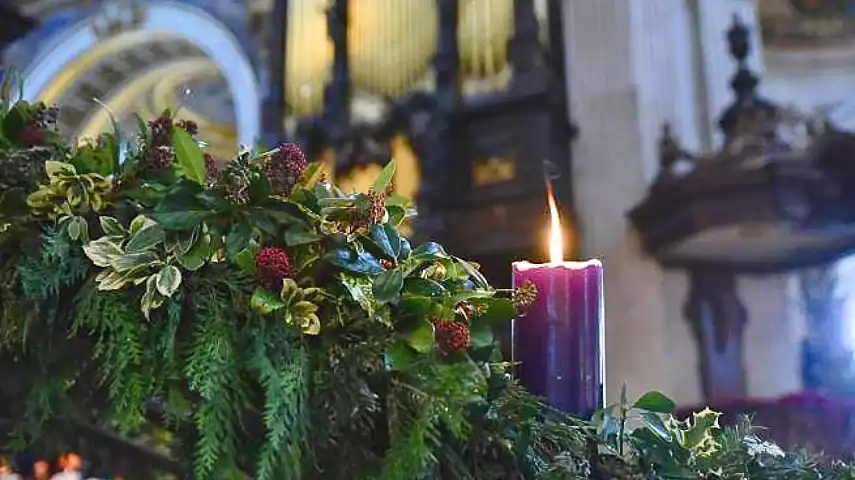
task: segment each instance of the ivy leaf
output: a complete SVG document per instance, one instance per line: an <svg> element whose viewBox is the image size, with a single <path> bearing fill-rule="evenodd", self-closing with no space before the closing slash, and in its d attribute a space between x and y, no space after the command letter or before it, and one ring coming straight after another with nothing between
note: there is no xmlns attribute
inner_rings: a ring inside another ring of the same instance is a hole
<svg viewBox="0 0 855 480"><path fill-rule="evenodd" d="M235 258L237 254L247 246L252 237L252 227L247 221L242 221L231 229L226 238L226 252L229 258Z"/></svg>
<svg viewBox="0 0 855 480"><path fill-rule="evenodd" d="M633 406L633 408L660 413L673 413L676 407L675 402L660 392L656 391L652 391L647 393L646 393L636 400Z"/></svg>
<svg viewBox="0 0 855 480"><path fill-rule="evenodd" d="M405 280L404 285L404 291L408 294L425 297L429 297L435 300L445 296L446 290L442 284L432 280L415 277L410 277Z"/></svg>
<svg viewBox="0 0 855 480"><path fill-rule="evenodd" d="M157 245L165 240L165 233L162 227L156 223L152 222L144 226L131 236L125 246L125 250L130 253L139 252L148 249Z"/></svg>
<svg viewBox="0 0 855 480"><path fill-rule="evenodd" d="M251 308L256 312L262 315L268 314L285 307L285 303L277 296L260 287L254 291L250 304Z"/></svg>
<svg viewBox="0 0 855 480"><path fill-rule="evenodd" d="M404 283L403 274L401 270L396 268L382 272L374 280L372 288L372 292L376 301L381 304L392 302L399 297Z"/></svg>
<svg viewBox="0 0 855 480"><path fill-rule="evenodd" d="M255 275L256 269L256 253L250 248L243 248L235 257L235 262L238 267L242 270L252 275Z"/></svg>
<svg viewBox="0 0 855 480"><path fill-rule="evenodd" d="M661 417L657 413L650 411L641 412L641 417L646 427L663 440L667 442L671 442L671 433L664 423Z"/></svg>
<svg viewBox="0 0 855 480"><path fill-rule="evenodd" d="M486 307L486 311L472 322L485 323L492 325L503 324L517 317L517 312L511 300L506 298L490 297L492 298L474 298L470 300L473 305Z"/></svg>
<svg viewBox="0 0 855 480"><path fill-rule="evenodd" d="M162 299L157 291L156 282L156 275L151 275L146 281L146 289L140 301L141 309L146 319L150 321L150 312L158 307L162 304Z"/></svg>
<svg viewBox="0 0 855 480"><path fill-rule="evenodd" d="M49 161L45 161L45 171L48 177L52 179L65 176L76 176L77 172L73 165L68 163L48 160Z"/></svg>
<svg viewBox="0 0 855 480"><path fill-rule="evenodd" d="M165 297L170 297L177 291L181 284L182 280L182 276L180 270L176 267L172 265L168 265L163 268L155 275L156 279L156 287L158 292Z"/></svg>
<svg viewBox="0 0 855 480"><path fill-rule="evenodd" d="M176 170L185 177L200 185L204 185L206 177L204 154L202 150L188 132L182 128L174 128L172 134L172 142L175 153L176 163Z"/></svg>
<svg viewBox="0 0 855 480"><path fill-rule="evenodd" d="M202 210L165 211L156 211L150 214L163 228L171 230L190 230L201 224L209 213L207 209Z"/></svg>
<svg viewBox="0 0 855 480"><path fill-rule="evenodd" d="M96 266L104 268L109 267L113 260L124 253L120 247L106 237L103 237L90 242L82 247L85 254L92 262Z"/></svg>
<svg viewBox="0 0 855 480"><path fill-rule="evenodd" d="M388 346L384 356L384 363L389 370L404 370L416 361L416 354L410 346L405 343L398 341Z"/></svg>
<svg viewBox="0 0 855 480"><path fill-rule="evenodd" d="M85 220L85 219L79 216L74 216L69 219L67 230L70 239L75 241L80 240L85 242L88 241L88 225Z"/></svg>
<svg viewBox="0 0 855 480"><path fill-rule="evenodd" d="M486 289L491 287L485 276L479 271L477 267L470 262L457 257L453 257L463 269L476 286L476 287Z"/></svg>
<svg viewBox="0 0 855 480"><path fill-rule="evenodd" d="M364 251L358 253L346 247L342 247L333 250L327 253L324 258L330 263L344 270L354 273L369 275L374 275L384 271L378 260L372 255Z"/></svg>
<svg viewBox="0 0 855 480"><path fill-rule="evenodd" d="M323 239L322 236L298 226L286 230L284 236L284 240L287 246L295 246L308 244L317 242Z"/></svg>
<svg viewBox="0 0 855 480"><path fill-rule="evenodd" d="M143 252L127 253L116 257L111 261L110 266L118 272L126 272L138 267L152 265L159 261L158 257L154 252L144 251Z"/></svg>
<svg viewBox="0 0 855 480"><path fill-rule="evenodd" d="M479 348L487 347L492 345L494 340L494 336L491 325L486 322L474 322L471 326L470 334L472 347Z"/></svg>
<svg viewBox="0 0 855 480"><path fill-rule="evenodd" d="M373 187L373 191L380 193L385 192L388 187L391 183L395 173L396 167L394 159L387 164L375 180Z"/></svg>
<svg viewBox="0 0 855 480"><path fill-rule="evenodd" d="M139 215L131 221L129 230L131 234L135 234L144 227L156 222L149 218L144 215Z"/></svg>
<svg viewBox="0 0 855 480"><path fill-rule="evenodd" d="M105 235L118 236L122 236L127 235L127 231L124 227L116 218L108 216L100 216L99 220L101 228Z"/></svg>
<svg viewBox="0 0 855 480"><path fill-rule="evenodd" d="M182 181L159 202L151 215L166 230L191 230L199 226L206 217L210 214L210 210L200 197L201 190L198 185Z"/></svg>
<svg viewBox="0 0 855 480"><path fill-rule="evenodd" d="M408 345L418 352L424 354L428 353L434 349L434 325L424 318L419 324L416 329L407 334L406 340Z"/></svg>
<svg viewBox="0 0 855 480"><path fill-rule="evenodd" d="M372 290L372 281L366 277L341 274L341 282L350 294L352 299L358 303L369 316L374 315L375 305Z"/></svg>

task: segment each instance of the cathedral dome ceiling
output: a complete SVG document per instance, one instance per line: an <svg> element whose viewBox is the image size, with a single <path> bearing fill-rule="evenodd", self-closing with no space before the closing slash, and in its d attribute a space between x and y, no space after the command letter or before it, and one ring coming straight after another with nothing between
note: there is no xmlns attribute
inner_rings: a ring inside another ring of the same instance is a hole
<svg viewBox="0 0 855 480"><path fill-rule="evenodd" d="M252 15L264 16L273 5L271 1L189 0L182 2L141 1L17 0L21 12L42 21L43 27L11 51L11 63L26 71L28 64L50 49L62 49L67 46L50 41L81 22L89 22L97 40L92 52L85 52L68 64L37 93L43 100L64 104L61 130L70 135L83 135L109 128L101 101L120 119L137 112L145 116L155 115L163 109L181 107L183 116L192 117L216 135L212 143L234 144L237 135L234 92L227 89L231 73L194 42L168 30L138 29L148 11L163 3L197 6L223 23L240 42L246 61L253 65L256 87L265 74L258 61L269 53L263 50L271 33L251 25ZM431 89L431 64L436 46L436 9L433 0L361 0L351 4L349 43L355 114L370 119L389 98L397 98L414 89ZM286 65L286 97L290 115L311 115L320 111L332 61L325 14L326 0L290 0ZM470 94L502 88L509 77L506 48L513 28L513 0L462 0L459 10L461 70L467 79L463 89Z"/></svg>

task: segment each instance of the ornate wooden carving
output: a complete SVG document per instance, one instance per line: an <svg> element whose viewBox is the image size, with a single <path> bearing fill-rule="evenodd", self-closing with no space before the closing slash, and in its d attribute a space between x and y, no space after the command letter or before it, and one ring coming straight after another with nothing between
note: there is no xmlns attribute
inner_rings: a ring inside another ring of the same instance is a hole
<svg viewBox="0 0 855 480"><path fill-rule="evenodd" d="M269 81L267 86L266 99L262 107L262 127L264 134L264 142L270 146L280 143L284 138L283 123L286 115L285 90L287 43L288 9L288 0L275 0L268 30L269 34L269 56L268 75Z"/></svg>
<svg viewBox="0 0 855 480"><path fill-rule="evenodd" d="M416 200L420 214L415 223L416 242L427 238L447 243L449 247L484 264L485 270L498 272L490 278L497 283L509 283L509 259L537 256L543 249L542 227L545 217L544 160L557 172L556 193L564 205L570 205L570 144L574 131L567 118L560 2L549 2L549 46L542 44L541 29L532 0L514 0L514 29L508 45L512 80L508 90L474 97L462 98L458 32L460 0L433 0L437 7L437 49L433 60L435 89L431 92L415 91L397 100L390 100L384 120L374 125L354 125L349 110L351 84L347 64L347 1L334 0L328 15L330 37L334 43L333 79L325 92L325 109L320 117L299 119L295 137L313 155L331 147L337 150L336 170L342 173L365 163L385 163L388 157L387 139L403 133L420 159L422 185ZM501 159L501 168L488 172L480 162L493 158ZM573 215L569 206L564 213Z"/></svg>
<svg viewBox="0 0 855 480"><path fill-rule="evenodd" d="M339 151L350 138L350 112L351 90L348 43L348 0L333 0L327 11L327 22L328 34L333 46L333 60L331 81L326 87L324 93L324 103L322 116L323 128L327 145Z"/></svg>
<svg viewBox="0 0 855 480"><path fill-rule="evenodd" d="M418 199L420 214L415 223L417 236L425 238L433 238L443 242L447 236L443 213L448 207L448 195L461 180L455 173L453 165L458 156L455 150L458 136L454 130L454 117L460 103L460 87L458 29L459 0L436 0L438 15L438 38L437 49L434 61L434 71L436 88L433 100L433 106L425 134L426 148L419 149L422 154L422 184Z"/></svg>
<svg viewBox="0 0 855 480"><path fill-rule="evenodd" d="M684 308L684 315L689 320L699 346L699 366L705 398L714 399L740 397L746 395L746 383L743 365L743 340L744 330L747 319L747 312L737 295L734 274L730 271L722 269L703 268L690 271L690 288L689 297Z"/></svg>

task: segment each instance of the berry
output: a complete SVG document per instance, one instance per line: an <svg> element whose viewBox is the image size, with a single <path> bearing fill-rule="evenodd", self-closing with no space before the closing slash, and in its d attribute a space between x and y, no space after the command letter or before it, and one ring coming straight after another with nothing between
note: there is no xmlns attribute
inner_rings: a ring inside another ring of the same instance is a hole
<svg viewBox="0 0 855 480"><path fill-rule="evenodd" d="M283 248L274 246L268 246L262 248L258 253L256 257L256 278L261 285L270 290L276 290L281 288L282 282L285 278L292 278L292 271L289 257Z"/></svg>
<svg viewBox="0 0 855 480"><path fill-rule="evenodd" d="M512 294L512 301L518 313L524 313L529 309L536 299L538 292L536 287L532 281L527 281L515 289Z"/></svg>
<svg viewBox="0 0 855 480"><path fill-rule="evenodd" d="M382 223L385 215L386 199L386 193L380 193L370 190L368 194L369 200L368 216L373 225Z"/></svg>
<svg viewBox="0 0 855 480"><path fill-rule="evenodd" d="M308 164L304 154L297 144L283 144L279 146L278 150L267 158L264 165L265 173L270 183L274 193L280 195L289 195L294 186L302 179Z"/></svg>
<svg viewBox="0 0 855 480"><path fill-rule="evenodd" d="M177 121L177 126L183 129L192 136L195 136L198 132L198 124L191 120L183 120L178 122Z"/></svg>
<svg viewBox="0 0 855 480"><path fill-rule="evenodd" d="M19 137L20 143L28 147L40 146L45 143L46 137L44 129L35 121L29 121L20 132Z"/></svg>
<svg viewBox="0 0 855 480"><path fill-rule="evenodd" d="M463 323L438 320L433 321L435 329L435 338L440 351L447 354L451 354L465 352L471 345L471 339L468 326Z"/></svg>
<svg viewBox="0 0 855 480"><path fill-rule="evenodd" d="M149 122L149 127L152 132L152 144L155 146L164 146L170 144L170 136L173 125L173 118L166 116L161 116L154 120Z"/></svg>
<svg viewBox="0 0 855 480"><path fill-rule="evenodd" d="M174 157L174 153L171 147L167 146L157 146L148 152L146 156L147 161L145 166L147 171L154 172L158 172L170 168L172 165Z"/></svg>
<svg viewBox="0 0 855 480"><path fill-rule="evenodd" d="M210 185L214 183L217 179L219 175L219 168L216 161L212 155L205 153L204 157L206 174L206 182Z"/></svg>

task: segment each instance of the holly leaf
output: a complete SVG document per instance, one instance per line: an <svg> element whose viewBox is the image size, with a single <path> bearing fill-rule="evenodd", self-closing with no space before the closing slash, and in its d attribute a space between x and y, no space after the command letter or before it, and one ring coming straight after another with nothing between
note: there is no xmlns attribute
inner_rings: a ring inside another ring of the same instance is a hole
<svg viewBox="0 0 855 480"><path fill-rule="evenodd" d="M659 413L673 413L676 408L675 402L660 392L656 391L651 391L643 395L633 404L633 408Z"/></svg>
<svg viewBox="0 0 855 480"><path fill-rule="evenodd" d="M174 128L171 137L176 159L176 170L183 176L200 185L205 185L206 173L204 157L204 153L188 132L182 128Z"/></svg>
<svg viewBox="0 0 855 480"><path fill-rule="evenodd" d="M434 325L426 319L419 322L418 326L413 330L407 334L406 339L408 345L418 352L424 354L428 353L434 349Z"/></svg>
<svg viewBox="0 0 855 480"><path fill-rule="evenodd" d="M421 260L433 260L445 258L449 257L442 246L434 242L428 242L423 244L412 250L412 256Z"/></svg>
<svg viewBox="0 0 855 480"><path fill-rule="evenodd" d="M400 295L404 282L403 274L400 269L395 268L381 273L375 278L372 287L372 292L375 299L379 304L394 302Z"/></svg>
<svg viewBox="0 0 855 480"><path fill-rule="evenodd" d="M251 308L258 313L264 315L268 314L285 307L285 303L277 296L260 287L255 290L250 302Z"/></svg>
<svg viewBox="0 0 855 480"><path fill-rule="evenodd" d="M397 255L400 249L400 242L398 238L397 249L393 247L386 229L380 225L372 225L369 238L379 247L383 254L393 259L397 259Z"/></svg>
<svg viewBox="0 0 855 480"><path fill-rule="evenodd" d="M342 247L333 250L327 253L324 258L330 263L344 270L354 273L366 275L374 275L384 271L378 260L372 255L364 251L357 252L346 247Z"/></svg>
<svg viewBox="0 0 855 480"><path fill-rule="evenodd" d="M641 412L641 418L645 426L660 438L667 442L671 442L671 433L661 418L657 413L650 411Z"/></svg>

